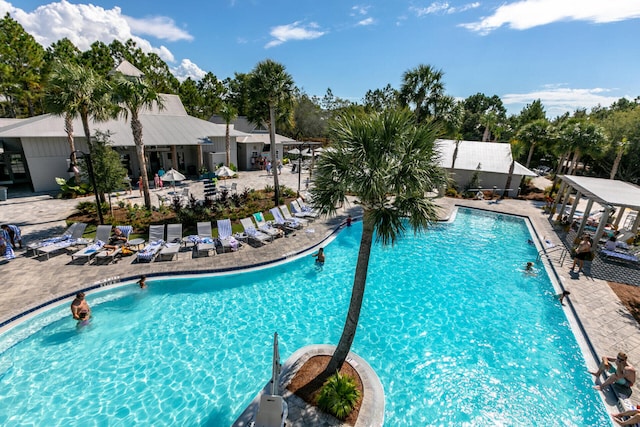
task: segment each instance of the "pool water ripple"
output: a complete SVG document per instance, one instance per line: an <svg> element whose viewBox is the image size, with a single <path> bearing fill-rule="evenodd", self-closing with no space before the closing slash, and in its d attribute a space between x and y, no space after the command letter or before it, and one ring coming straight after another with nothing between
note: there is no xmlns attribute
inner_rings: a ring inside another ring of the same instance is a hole
<svg viewBox="0 0 640 427"><path fill-rule="evenodd" d="M95 315L90 325L78 330L68 315L68 305L50 310L0 337L0 424L128 426L133 425L230 425L271 375L271 334L279 331L282 359L305 345L338 342L349 302L361 230L357 222L326 248L327 264L318 270L310 257L257 272L221 276L149 281L149 289L139 290L134 284L88 296ZM543 268L536 277L523 274L524 262L535 259L536 249L526 244L529 231L521 219L460 210L455 223L436 226L426 234L405 236L392 248L373 247L365 298L353 350L366 359L380 377L386 394L385 426L457 425L466 426L527 425L589 426L609 424L607 415L584 364L581 354Z"/></svg>

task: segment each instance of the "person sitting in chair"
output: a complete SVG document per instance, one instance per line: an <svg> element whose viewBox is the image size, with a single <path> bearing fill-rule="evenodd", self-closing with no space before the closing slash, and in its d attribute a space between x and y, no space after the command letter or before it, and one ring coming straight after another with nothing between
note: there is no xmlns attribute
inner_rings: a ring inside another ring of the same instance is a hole
<svg viewBox="0 0 640 427"><path fill-rule="evenodd" d="M120 246L124 245L128 241L121 229L116 227L114 230L114 234L111 237L108 243L104 245L104 248L107 249L107 253L110 253L110 251L115 250Z"/></svg>

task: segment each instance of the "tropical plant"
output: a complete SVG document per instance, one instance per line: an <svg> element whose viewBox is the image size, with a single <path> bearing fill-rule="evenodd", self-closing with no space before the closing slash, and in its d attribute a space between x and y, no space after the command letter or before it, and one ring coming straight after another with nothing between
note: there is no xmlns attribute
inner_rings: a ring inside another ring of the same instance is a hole
<svg viewBox="0 0 640 427"><path fill-rule="evenodd" d="M117 73L114 78L114 98L117 103L125 108L120 109L121 114L127 119L130 115L132 132L139 164L143 180L143 192L146 209L151 209L151 202L147 172L146 160L144 152L143 131L143 127L139 117L141 110L145 108L149 109L156 107L160 110L164 109L164 105L163 98L141 77L124 76L122 73Z"/></svg>
<svg viewBox="0 0 640 427"><path fill-rule="evenodd" d="M329 413L341 420L346 419L353 410L361 396L353 377L337 372L327 379L319 393L317 401L318 407L324 411Z"/></svg>
<svg viewBox="0 0 640 427"><path fill-rule="evenodd" d="M81 118L84 133L89 152L92 153L92 146L91 133L89 125L89 118L92 117L94 121L103 121L116 115L108 95L109 85L92 70L71 62L59 62L54 63L49 79L45 99L45 104L48 111L57 115L64 116L65 130L71 154L71 162L76 164L73 121L77 117ZM77 174L75 179L80 180Z"/></svg>
<svg viewBox="0 0 640 427"><path fill-rule="evenodd" d="M254 123L265 122L268 126L270 137L270 150L271 160L276 168L278 159L276 148L276 121L284 117L289 118L292 109L294 84L292 77L287 73L284 66L271 60L266 60L257 64L251 73L249 79L249 90L251 102L249 110L248 119ZM273 173L275 191L274 200L279 201L279 188L278 173Z"/></svg>
<svg viewBox="0 0 640 427"><path fill-rule="evenodd" d="M546 144L549 140L549 122L545 119L539 119L534 121L533 121L526 124L518 130L515 138L522 143L529 147L529 150L526 162L525 167L529 167L535 149L538 144Z"/></svg>
<svg viewBox="0 0 640 427"><path fill-rule="evenodd" d="M332 215L346 202L348 195L355 197L357 204L363 208L363 228L349 308L341 338L324 374L328 376L337 371L343 364L354 340L365 290L369 260L374 235L384 245L392 244L408 229L415 231L424 230L438 217L435 203L426 194L446 184L445 172L438 165L439 154L435 146L436 132L433 124L417 124L411 112L405 109L364 115L340 114L331 126L332 150L325 151L316 164L314 187L311 191L315 207L321 214Z"/></svg>

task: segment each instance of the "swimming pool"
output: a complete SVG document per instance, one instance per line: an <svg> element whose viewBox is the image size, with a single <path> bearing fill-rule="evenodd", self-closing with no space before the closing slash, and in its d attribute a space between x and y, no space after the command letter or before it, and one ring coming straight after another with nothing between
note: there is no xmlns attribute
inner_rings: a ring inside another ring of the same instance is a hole
<svg viewBox="0 0 640 427"><path fill-rule="evenodd" d="M132 285L87 296L95 314L91 325L78 330L70 318L67 304L31 319L0 337L0 425L230 425L271 376L271 335L278 330L283 360L305 344L337 343L347 310L361 229L356 222L326 247L327 264L318 271L309 257L257 272L214 277L182 278L151 282L147 291ZM581 353L542 266L536 277L522 273L524 263L537 257L535 248L525 244L530 235L522 219L461 209L454 223L439 225L424 235L408 235L392 249L374 247L363 309L353 350L369 362L381 379L386 395L385 426L459 425L464 426L527 425L595 426L611 423L587 370Z"/></svg>

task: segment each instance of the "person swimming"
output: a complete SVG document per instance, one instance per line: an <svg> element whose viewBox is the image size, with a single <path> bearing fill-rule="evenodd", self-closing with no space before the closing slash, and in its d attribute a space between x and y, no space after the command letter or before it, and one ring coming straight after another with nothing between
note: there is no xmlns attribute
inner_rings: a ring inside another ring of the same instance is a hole
<svg viewBox="0 0 640 427"><path fill-rule="evenodd" d="M75 298L71 304L71 309L72 315L75 320L88 321L91 316L91 309L86 301L84 292L78 292Z"/></svg>

